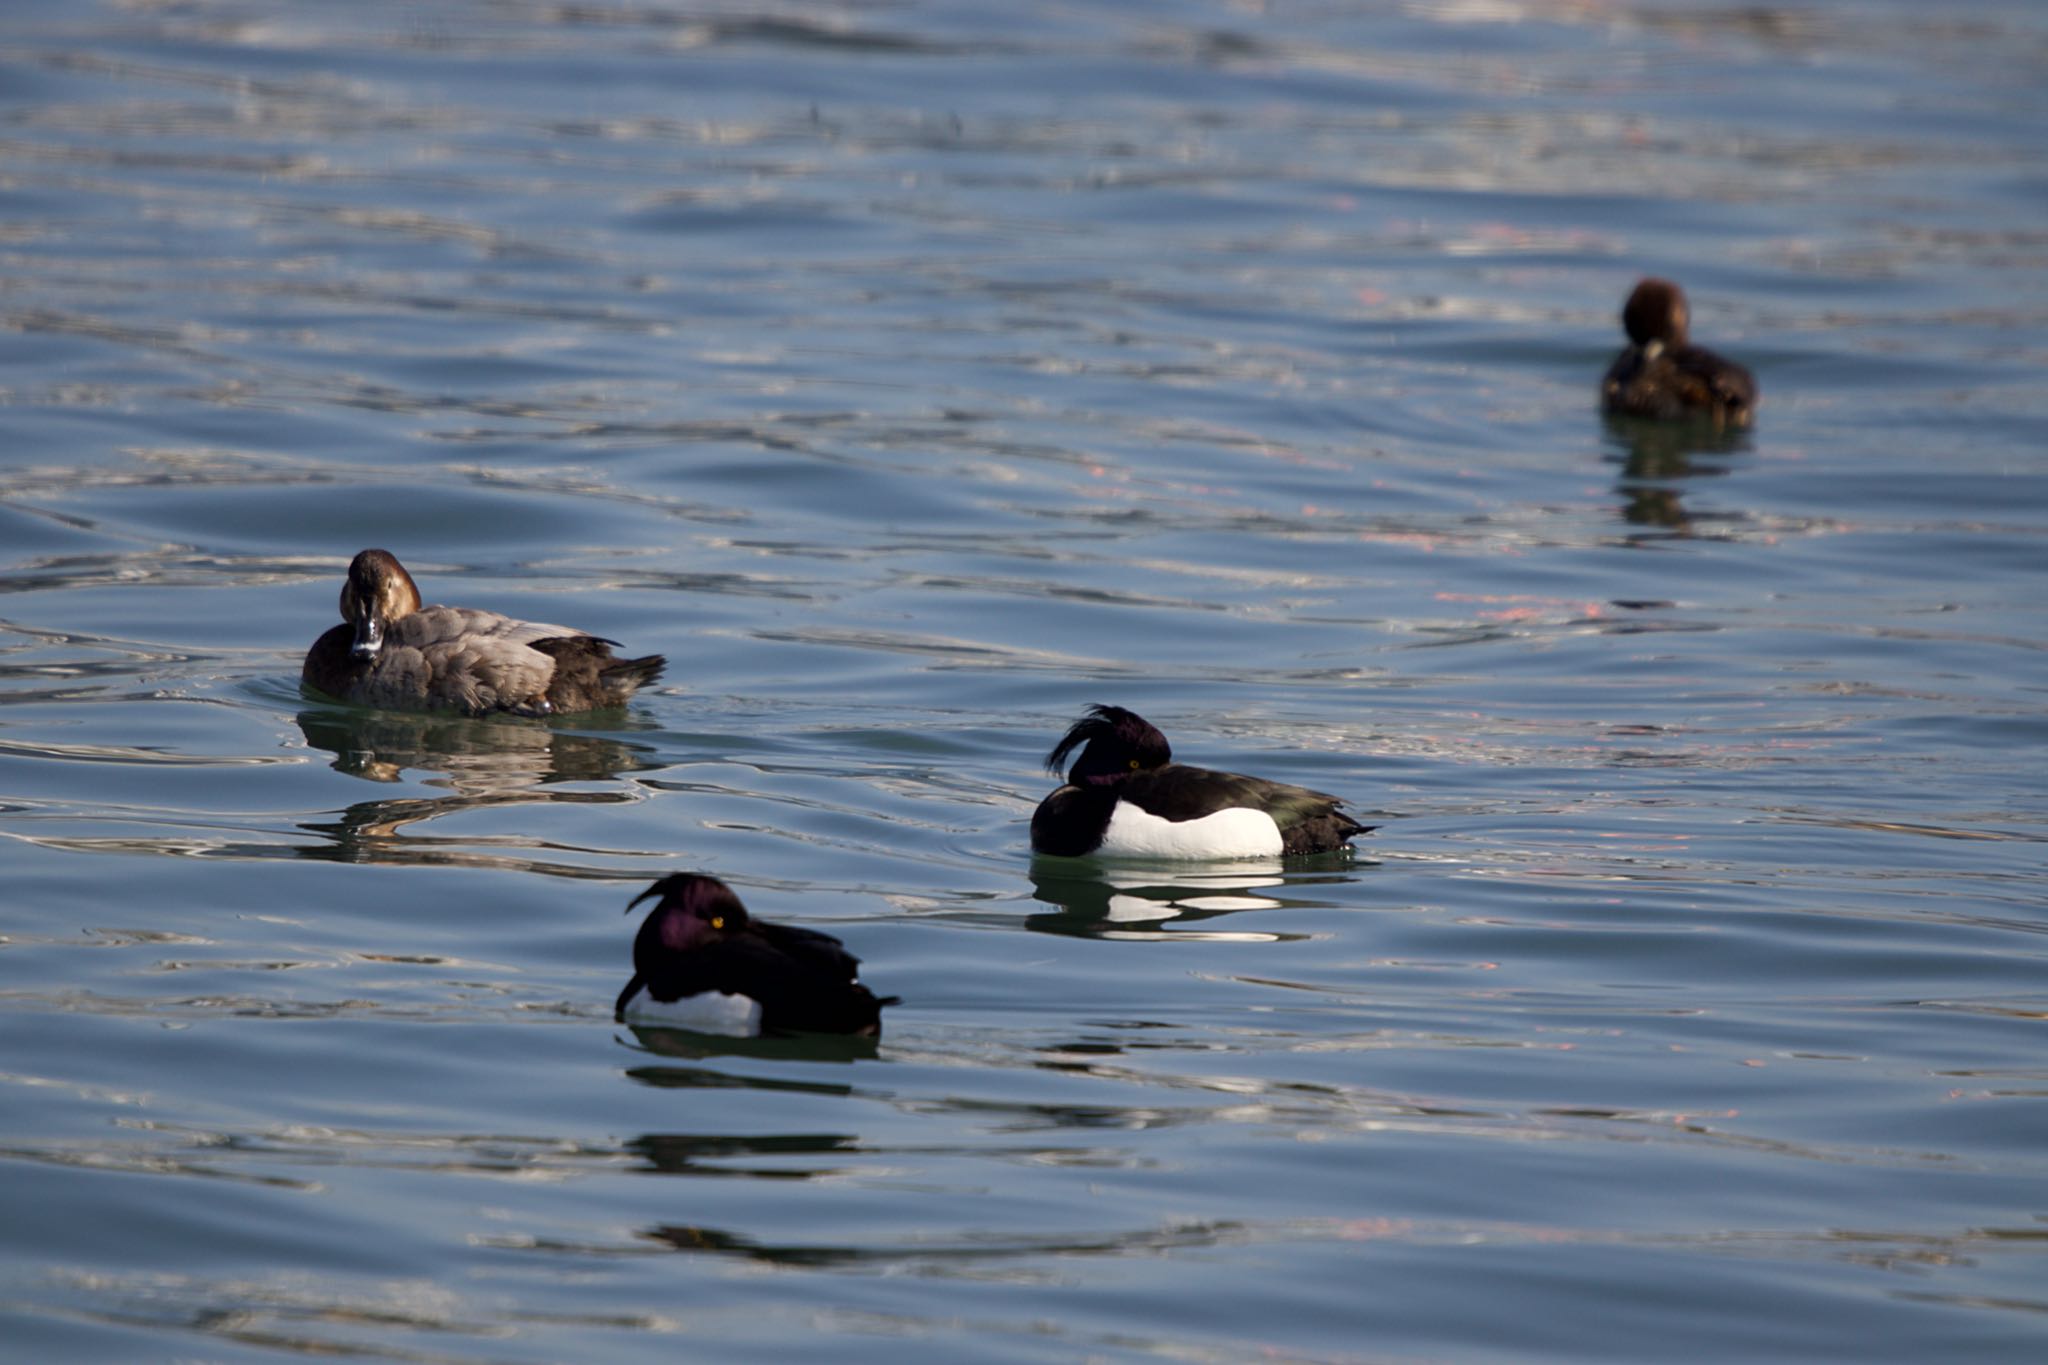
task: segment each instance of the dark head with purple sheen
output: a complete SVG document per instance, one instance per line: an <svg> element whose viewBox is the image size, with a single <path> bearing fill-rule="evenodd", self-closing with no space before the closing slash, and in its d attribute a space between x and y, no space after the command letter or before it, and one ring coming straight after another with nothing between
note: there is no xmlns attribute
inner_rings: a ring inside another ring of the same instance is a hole
<svg viewBox="0 0 2048 1365"><path fill-rule="evenodd" d="M1667 350L1676 350L1688 345L1689 307L1683 289L1673 281L1652 277L1643 279L1632 292L1623 310L1622 319L1631 342L1638 346L1647 346L1654 341L1662 342Z"/></svg>
<svg viewBox="0 0 2048 1365"><path fill-rule="evenodd" d="M1121 780L1134 771L1162 768L1172 760L1170 746L1162 733L1135 713L1117 706L1093 705L1082 719L1076 722L1047 755L1047 767L1057 775L1068 754L1079 746L1082 752L1064 776L1073 785L1101 785Z"/></svg>
<svg viewBox="0 0 2048 1365"><path fill-rule="evenodd" d="M637 961L643 949L685 952L717 935L741 930L748 924L748 913L731 889L719 879L699 874L674 874L658 881L628 904L627 912L649 898L659 898L656 906L644 922L634 949Z"/></svg>

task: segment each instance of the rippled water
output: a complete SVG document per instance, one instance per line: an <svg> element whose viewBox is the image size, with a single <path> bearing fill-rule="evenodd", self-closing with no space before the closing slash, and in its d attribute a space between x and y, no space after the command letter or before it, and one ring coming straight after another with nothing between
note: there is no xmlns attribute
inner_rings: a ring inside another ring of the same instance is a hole
<svg viewBox="0 0 2048 1365"><path fill-rule="evenodd" d="M330 1352L433 1361L605 1359L2015 1360L2048 1347L2048 1066L2043 1066L2048 360L2048 12L2033 4L1236 4L22 3L0 17L0 1208L0 1339L23 1358L252 1360ZM435 598L575 623L673 661L628 713L551 724L360 714L300 696L298 657L333 617L341 566L365 544L393 548ZM1175 869L1031 861L1024 832L1050 742L1092 700L1139 708L1191 759L1345 792L1382 825L1355 858ZM729 877L758 912L839 932L901 1005L880 1044L718 1041L613 1025L633 925L619 910L652 876L692 867ZM1765 395L1756 433L1731 440L1602 425L1592 406L1627 288L1652 271L1689 285L1699 337L1752 365Z"/></svg>

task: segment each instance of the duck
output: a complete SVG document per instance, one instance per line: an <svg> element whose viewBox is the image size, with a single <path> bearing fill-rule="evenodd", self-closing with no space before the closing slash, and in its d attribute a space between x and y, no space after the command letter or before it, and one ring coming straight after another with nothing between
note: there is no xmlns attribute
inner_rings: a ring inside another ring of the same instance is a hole
<svg viewBox="0 0 2048 1365"><path fill-rule="evenodd" d="M615 1001L614 1018L619 1022L749 1037L766 1034L819 1033L879 1037L881 1008L901 1003L899 996L878 997L856 979L859 961L833 936L811 929L773 924L753 918L727 883L706 874L680 873L661 878L627 905L628 912L650 897L657 901L640 926L633 948L634 973Z"/></svg>
<svg viewBox="0 0 2048 1365"><path fill-rule="evenodd" d="M1665 278L1644 278L1633 290L1621 314L1630 343L1614 360L1602 384L1603 409L1610 414L1664 420L1687 418L1710 420L1716 428L1746 428L1751 424L1758 401L1756 383L1747 368L1689 341L1689 305L1681 286Z"/></svg>
<svg viewBox="0 0 2048 1365"><path fill-rule="evenodd" d="M473 716L506 713L534 718L622 706L638 689L659 677L667 663L660 654L622 660L611 653L616 642L566 627L524 621L480 609L424 605L413 577L390 551L372 548L359 552L351 562L338 601L343 622L322 634L307 652L302 671L303 685L339 701L396 710L454 711Z"/></svg>
<svg viewBox="0 0 2048 1365"><path fill-rule="evenodd" d="M1072 858L1095 854L1172 859L1237 859L1346 850L1350 839L1371 830L1342 811L1342 798L1271 780L1174 763L1166 736L1137 714L1123 707L1097 704L1078 719L1046 756L1046 767L1057 775L1070 752L1081 750L1060 786L1039 804L1031 821L1032 848L1039 853Z"/></svg>

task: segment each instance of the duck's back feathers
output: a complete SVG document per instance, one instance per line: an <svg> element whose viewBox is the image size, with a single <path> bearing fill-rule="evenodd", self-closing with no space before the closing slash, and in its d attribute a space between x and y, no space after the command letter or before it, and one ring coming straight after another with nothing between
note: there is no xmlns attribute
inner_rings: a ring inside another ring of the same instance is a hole
<svg viewBox="0 0 2048 1365"><path fill-rule="evenodd" d="M1222 808L1250 808L1264 811L1283 827L1340 804L1340 798L1300 787L1250 776L1174 763L1155 769L1134 773L1121 784L1123 798L1164 819L1181 820L1196 818Z"/></svg>
<svg viewBox="0 0 2048 1365"><path fill-rule="evenodd" d="M1666 420L1705 418L1720 426L1739 428L1752 424L1758 390L1748 369L1703 347L1687 345L1669 350L1654 342L1648 346L1630 345L1615 359L1602 385L1604 410L1617 415Z"/></svg>

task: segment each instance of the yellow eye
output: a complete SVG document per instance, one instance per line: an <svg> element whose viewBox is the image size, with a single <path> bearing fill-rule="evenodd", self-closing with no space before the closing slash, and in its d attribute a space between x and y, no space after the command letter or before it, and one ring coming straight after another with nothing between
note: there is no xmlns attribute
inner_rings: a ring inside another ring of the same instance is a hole
<svg viewBox="0 0 2048 1365"><path fill-rule="evenodd" d="M1129 761L1129 768L1136 771L1140 766L1140 761L1134 758Z"/></svg>
<svg viewBox="0 0 2048 1365"><path fill-rule="evenodd" d="M724 916L713 916L710 921L711 926L715 929L723 929L725 922Z"/></svg>

